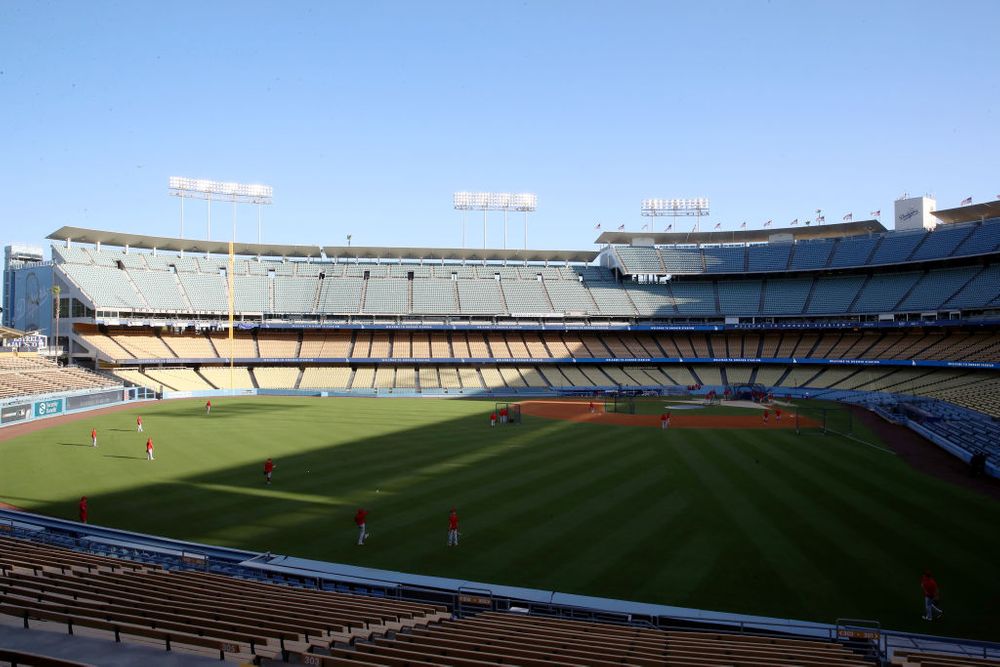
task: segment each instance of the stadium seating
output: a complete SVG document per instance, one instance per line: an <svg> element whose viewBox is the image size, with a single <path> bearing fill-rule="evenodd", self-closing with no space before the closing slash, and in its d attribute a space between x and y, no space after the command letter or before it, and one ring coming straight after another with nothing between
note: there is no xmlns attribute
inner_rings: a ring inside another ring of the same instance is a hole
<svg viewBox="0 0 1000 667"><path fill-rule="evenodd" d="M841 268L865 265L882 237L858 237L839 240L836 244L829 266Z"/></svg>
<svg viewBox="0 0 1000 667"><path fill-rule="evenodd" d="M274 366L262 366L253 369L253 375L258 387L264 389L293 389L298 388L298 382L300 374L300 370L296 367Z"/></svg>
<svg viewBox="0 0 1000 667"><path fill-rule="evenodd" d="M363 312L379 314L404 314L409 312L409 282L405 280L396 278L372 279L366 281L368 287L365 291Z"/></svg>
<svg viewBox="0 0 1000 667"><path fill-rule="evenodd" d="M918 273L912 273L889 274L876 274L863 286L853 306L852 311L862 313L885 313L892 312L903 297L907 295L913 288L920 276Z"/></svg>
<svg viewBox="0 0 1000 667"><path fill-rule="evenodd" d="M641 274L661 274L667 272L660 260L660 255L654 247L615 246L615 250L620 260L625 267L628 273Z"/></svg>
<svg viewBox="0 0 1000 667"><path fill-rule="evenodd" d="M659 251L664 273L670 274L696 274L706 272L706 262L700 249L695 248L661 247Z"/></svg>
<svg viewBox="0 0 1000 667"><path fill-rule="evenodd" d="M760 272L783 271L787 268L791 251L793 246L789 243L755 245L748 247L748 272Z"/></svg>
<svg viewBox="0 0 1000 667"><path fill-rule="evenodd" d="M806 279L791 278L793 279L768 279L765 285L762 313L767 314L776 314L792 312L802 312L811 290L813 282L812 278Z"/></svg>
<svg viewBox="0 0 1000 667"><path fill-rule="evenodd" d="M741 273L747 270L747 252L745 247L708 247L703 249L705 271L709 273Z"/></svg>
<svg viewBox="0 0 1000 667"><path fill-rule="evenodd" d="M332 647L330 655L302 654L298 659L324 665L347 664L405 665L412 664L495 665L508 664L531 665L610 665L619 664L710 665L714 664L763 665L866 665L865 660L846 647L827 641L692 630L666 630L488 611L473 617L417 624L391 637L379 637L357 642L352 647Z"/></svg>
<svg viewBox="0 0 1000 667"><path fill-rule="evenodd" d="M797 242L794 247L792 259L789 268L802 270L811 269L819 269L827 266L834 248L835 241L824 239L821 240Z"/></svg>
<svg viewBox="0 0 1000 667"><path fill-rule="evenodd" d="M413 306L412 313L417 314L446 314L459 312L457 293L457 288L453 281L437 280L413 280Z"/></svg>
<svg viewBox="0 0 1000 667"><path fill-rule="evenodd" d="M1 614L24 621L24 627L44 621L100 631L111 641L155 641L168 650L198 652L211 651L216 657L236 660L281 659L289 650L306 651L314 644L324 646L369 638L375 633L442 620L447 616L443 607L398 601L354 596L331 591L288 587L192 570L166 570L157 565L141 564L0 536L0 565L3 569Z"/></svg>
<svg viewBox="0 0 1000 667"><path fill-rule="evenodd" d="M914 251L925 239L928 233L922 230L917 231L897 232L893 234L884 235L870 260L873 265L897 263L907 260Z"/></svg>
<svg viewBox="0 0 1000 667"><path fill-rule="evenodd" d="M76 366L58 366L52 361L33 355L5 355L0 355L0 399L71 391L117 387L122 385L113 379Z"/></svg>

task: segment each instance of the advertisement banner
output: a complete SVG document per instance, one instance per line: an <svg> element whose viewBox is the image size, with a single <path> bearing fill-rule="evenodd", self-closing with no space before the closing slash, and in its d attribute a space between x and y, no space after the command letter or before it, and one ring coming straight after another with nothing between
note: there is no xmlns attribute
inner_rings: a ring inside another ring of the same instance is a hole
<svg viewBox="0 0 1000 667"><path fill-rule="evenodd" d="M64 402L62 398L35 402L34 405L34 416L37 418L50 416L60 414L64 411Z"/></svg>
<svg viewBox="0 0 1000 667"><path fill-rule="evenodd" d="M74 410L82 408L103 405L118 402L122 400L122 394L121 390L113 390L99 393L68 397L66 400L65 410Z"/></svg>
<svg viewBox="0 0 1000 667"><path fill-rule="evenodd" d="M6 424L25 420L29 415L31 404L20 404L3 407L0 411L0 423Z"/></svg>

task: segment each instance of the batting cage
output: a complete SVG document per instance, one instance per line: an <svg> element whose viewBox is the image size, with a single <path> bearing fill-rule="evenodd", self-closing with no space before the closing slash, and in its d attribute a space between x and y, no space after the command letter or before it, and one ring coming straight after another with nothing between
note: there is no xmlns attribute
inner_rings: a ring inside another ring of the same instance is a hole
<svg viewBox="0 0 1000 667"><path fill-rule="evenodd" d="M636 414L636 404L634 396L614 393L615 394L606 394L604 402L604 413Z"/></svg>
<svg viewBox="0 0 1000 667"><path fill-rule="evenodd" d="M513 424L521 424L521 407L519 403L496 402L494 408L494 413L498 415L500 424L508 423Z"/></svg>
<svg viewBox="0 0 1000 667"><path fill-rule="evenodd" d="M765 396L767 393L765 386L759 383L736 383L728 386L729 394L729 400L758 401L760 396Z"/></svg>

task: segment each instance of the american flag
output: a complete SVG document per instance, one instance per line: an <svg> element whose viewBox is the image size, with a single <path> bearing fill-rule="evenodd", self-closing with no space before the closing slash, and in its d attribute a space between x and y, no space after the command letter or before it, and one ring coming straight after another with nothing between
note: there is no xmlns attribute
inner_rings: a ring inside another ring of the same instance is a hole
<svg viewBox="0 0 1000 667"><path fill-rule="evenodd" d="M774 221L770 220L768 220L764 223L763 227L769 227L772 223Z"/></svg>
<svg viewBox="0 0 1000 667"><path fill-rule="evenodd" d="M852 212L847 214L843 216L843 221L848 222L852 221L853 220L853 216Z"/></svg>
<svg viewBox="0 0 1000 667"><path fill-rule="evenodd" d="M821 224L825 222L825 216L823 215L819 215L816 220L818 224Z"/></svg>
<svg viewBox="0 0 1000 667"><path fill-rule="evenodd" d="M873 218L878 218L882 215L880 210L875 210L877 211L871 211L870 214Z"/></svg>
<svg viewBox="0 0 1000 667"><path fill-rule="evenodd" d="M622 224L616 229L619 231L623 231L625 230L625 226L626 225Z"/></svg>
<svg viewBox="0 0 1000 667"><path fill-rule="evenodd" d="M748 224L745 221L741 224L740 228L742 229L746 229L747 225Z"/></svg>
<svg viewBox="0 0 1000 667"><path fill-rule="evenodd" d="M797 226L799 223L798 217L790 223L792 227L793 226Z"/></svg>
<svg viewBox="0 0 1000 667"><path fill-rule="evenodd" d="M967 197L961 201L961 205L963 206L970 205L972 202L972 197Z"/></svg>
<svg viewBox="0 0 1000 667"><path fill-rule="evenodd" d="M714 229L717 230L721 229L721 223L716 223Z"/></svg>
<svg viewBox="0 0 1000 667"><path fill-rule="evenodd" d="M596 230L600 230L601 228L601 224L599 223L595 225L594 229Z"/></svg>

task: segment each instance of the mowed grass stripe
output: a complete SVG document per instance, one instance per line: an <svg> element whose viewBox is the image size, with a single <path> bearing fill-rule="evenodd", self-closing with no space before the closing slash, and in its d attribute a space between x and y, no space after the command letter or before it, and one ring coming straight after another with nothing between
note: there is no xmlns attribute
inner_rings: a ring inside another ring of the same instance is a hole
<svg viewBox="0 0 1000 667"><path fill-rule="evenodd" d="M725 454L736 466L732 469L743 479L743 485L754 484L758 487L748 493L753 497L756 508L779 526L781 533L799 543L803 562L789 561L787 571L790 577L796 577L796 588L809 596L809 604L817 608L847 609L858 596L875 596L892 592L888 586L878 586L882 581L868 582L862 590L852 581L833 584L829 571L831 561L838 563L840 567L854 571L876 562L888 565L898 565L884 552L871 554L864 545L873 544L850 528L849 522L841 520L841 513L822 506L816 501L830 493L831 488L825 488L818 483L811 488L798 488L799 475L774 462L783 457L775 452L780 449L787 450L782 454L786 460L789 456L788 443L758 441L747 441L744 446L727 446ZM769 459L767 452L776 453L774 459Z"/></svg>
<svg viewBox="0 0 1000 667"><path fill-rule="evenodd" d="M768 562L789 589L801 591L808 578L810 595L821 597L820 602L838 598L837 588L830 580L817 576L817 564L807 545L819 536L816 527L805 524L788 526L788 514L783 512L780 503L769 503L767 483L731 456L733 449L710 437L710 431L703 431L699 433L702 441L698 447L679 447L678 450L694 472L716 495L721 509Z"/></svg>
<svg viewBox="0 0 1000 667"><path fill-rule="evenodd" d="M841 481L844 502L852 504L872 521L877 521L886 530L891 530L902 521L912 521L914 517L920 517L920 524L934 526L938 539L960 539L970 530L985 534L991 533L1000 519L997 504L987 497L924 475L910 468L897 458L870 450L863 451L852 442L840 440L840 446L818 448L808 452L822 463L819 472L829 471L829 475ZM956 517L952 509L955 504L965 506L968 510ZM879 503L870 504L860 499L879 498Z"/></svg>

